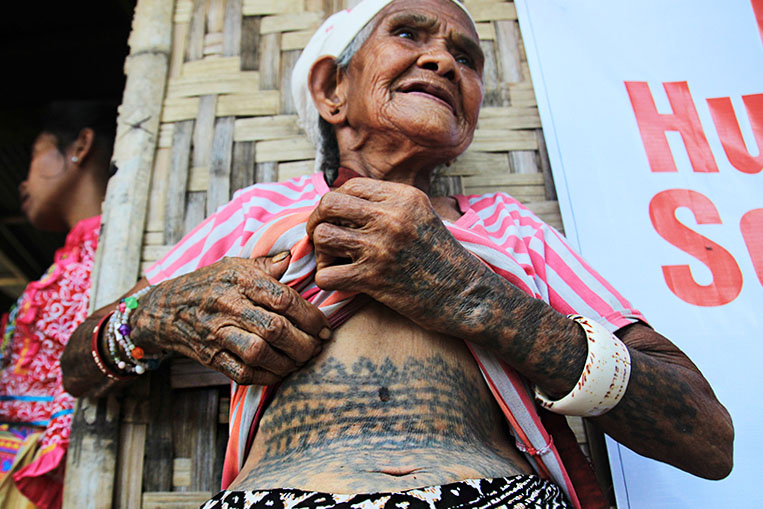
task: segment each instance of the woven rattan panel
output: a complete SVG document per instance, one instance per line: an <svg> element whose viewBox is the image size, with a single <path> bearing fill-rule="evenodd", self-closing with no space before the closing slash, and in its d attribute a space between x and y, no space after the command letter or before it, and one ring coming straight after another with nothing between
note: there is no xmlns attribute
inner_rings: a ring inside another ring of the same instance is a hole
<svg viewBox="0 0 763 509"><path fill-rule="evenodd" d="M185 233L229 199L234 190L256 182L281 180L313 172L313 147L299 128L288 87L291 71L301 49L327 14L348 6L344 1L296 0L176 0L174 13L171 61L163 107L142 256L143 268L163 255ZM473 1L466 3L476 19L485 57L485 99L473 145L435 181L435 190L441 194L505 191L526 203L551 224L560 226L559 214L547 169L539 118L513 2Z"/></svg>

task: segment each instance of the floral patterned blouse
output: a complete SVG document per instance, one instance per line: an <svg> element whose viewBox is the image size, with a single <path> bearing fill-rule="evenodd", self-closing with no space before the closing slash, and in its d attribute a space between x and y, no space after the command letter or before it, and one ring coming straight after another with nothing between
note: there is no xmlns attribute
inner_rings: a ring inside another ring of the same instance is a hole
<svg viewBox="0 0 763 509"><path fill-rule="evenodd" d="M45 471L49 471L63 461L68 442L74 402L74 398L64 391L59 360L71 334L87 316L90 291L90 278L100 230L100 215L79 221L67 236L65 245L56 252L53 264L40 280L30 283L9 313L3 317L2 340L0 347L0 422L14 426L37 426L45 428L39 449L42 454L35 463L45 460ZM40 469L25 467L25 471L39 473Z"/></svg>

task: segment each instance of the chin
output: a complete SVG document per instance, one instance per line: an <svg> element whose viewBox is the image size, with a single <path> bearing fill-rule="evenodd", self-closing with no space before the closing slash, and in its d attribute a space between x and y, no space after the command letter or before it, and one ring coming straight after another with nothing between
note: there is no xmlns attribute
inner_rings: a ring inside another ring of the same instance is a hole
<svg viewBox="0 0 763 509"><path fill-rule="evenodd" d="M401 131L410 139L421 145L454 153L453 157L463 152L470 143L473 136L473 127L463 118L454 115L448 108L438 105L423 107L417 103L412 104L408 102L389 110L390 118L390 124Z"/></svg>
<svg viewBox="0 0 763 509"><path fill-rule="evenodd" d="M472 136L468 136L457 127L452 125L444 125L441 122L431 121L436 119L426 119L425 121L419 122L407 122L403 125L398 124L398 128L402 131L406 138L412 141L418 145L436 150L438 155L450 154L455 157L464 151L471 142Z"/></svg>
<svg viewBox="0 0 763 509"><path fill-rule="evenodd" d="M418 145L436 150L438 155L450 154L455 157L464 151L471 141L471 137L467 138L448 129L439 129L435 126L426 125L410 127L404 131L407 138L413 141Z"/></svg>

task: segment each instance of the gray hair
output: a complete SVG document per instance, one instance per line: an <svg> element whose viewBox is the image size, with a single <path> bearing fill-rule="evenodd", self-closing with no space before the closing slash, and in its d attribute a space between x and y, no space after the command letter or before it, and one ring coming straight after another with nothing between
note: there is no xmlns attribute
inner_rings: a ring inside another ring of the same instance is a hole
<svg viewBox="0 0 763 509"><path fill-rule="evenodd" d="M340 156L334 127L320 116L314 108L316 118L313 127L317 146L316 161L316 168L323 172L330 186L335 181L340 163ZM339 70L346 72L354 56L369 38L375 27L376 23L372 20L357 34L336 60L336 64ZM310 126L306 125L306 130L310 131Z"/></svg>

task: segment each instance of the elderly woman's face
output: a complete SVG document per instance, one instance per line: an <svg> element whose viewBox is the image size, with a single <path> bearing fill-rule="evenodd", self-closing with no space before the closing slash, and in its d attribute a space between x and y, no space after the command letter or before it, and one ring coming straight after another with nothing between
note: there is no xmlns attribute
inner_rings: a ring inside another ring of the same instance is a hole
<svg viewBox="0 0 763 509"><path fill-rule="evenodd" d="M435 149L450 159L463 152L471 142L483 96L482 76L483 58L477 36L467 15L449 0L396 0L378 14L374 31L352 60L347 73L348 122L352 125L361 125L370 130L398 132L418 145Z"/></svg>

